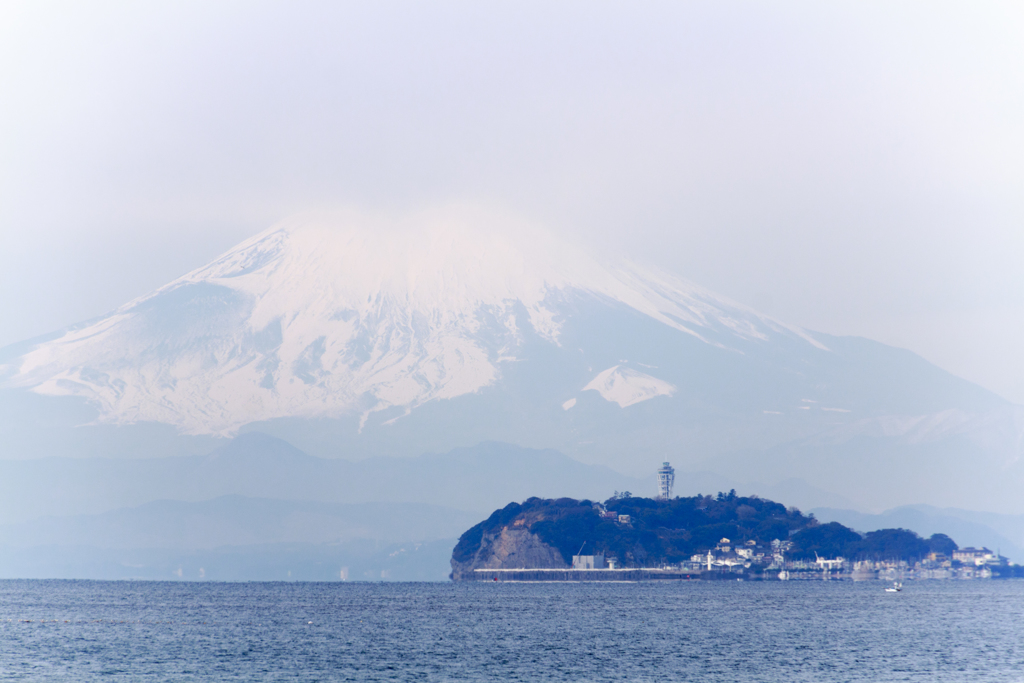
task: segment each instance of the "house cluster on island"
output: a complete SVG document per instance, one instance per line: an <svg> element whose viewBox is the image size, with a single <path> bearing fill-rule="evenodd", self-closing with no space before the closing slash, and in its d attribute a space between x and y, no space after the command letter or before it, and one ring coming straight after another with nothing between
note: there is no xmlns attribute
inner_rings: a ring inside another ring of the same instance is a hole
<svg viewBox="0 0 1024 683"><path fill-rule="evenodd" d="M776 539L767 545L751 540L735 545L729 538L722 538L716 546L705 553L692 555L688 562L657 568L666 571L695 575L734 574L738 579L745 575L756 575L761 578L796 579L818 579L825 578L863 580L930 579L980 579L993 577L993 571L1009 566L1008 559L986 548L964 548L953 551L952 557L933 552L913 563L901 560L866 560L850 561L843 557L829 558L817 557L813 560L789 560L786 555L793 547L793 542ZM600 554L585 555L579 554L572 557L572 570L617 570L620 566L617 559Z"/></svg>
<svg viewBox="0 0 1024 683"><path fill-rule="evenodd" d="M752 541L734 545L728 538L722 538L718 545L704 554L692 556L686 568L693 570L743 573L750 570L764 573L779 572L779 578L795 578L802 575L812 579L822 575L838 578L894 580L898 578L955 579L991 578L994 570L1009 566L1008 559L986 548L965 548L954 550L951 556L933 552L913 563L901 560L864 560L852 561L842 557L828 558L816 556L814 560L788 560L786 555L793 545L790 541L773 540L768 547Z"/></svg>

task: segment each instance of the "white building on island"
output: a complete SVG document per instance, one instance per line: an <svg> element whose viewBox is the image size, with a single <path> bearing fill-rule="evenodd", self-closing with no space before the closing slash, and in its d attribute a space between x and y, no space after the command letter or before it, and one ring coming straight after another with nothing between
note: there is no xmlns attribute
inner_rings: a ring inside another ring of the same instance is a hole
<svg viewBox="0 0 1024 683"><path fill-rule="evenodd" d="M596 554L594 555L573 555L572 567L574 570L583 569L606 569L605 554Z"/></svg>

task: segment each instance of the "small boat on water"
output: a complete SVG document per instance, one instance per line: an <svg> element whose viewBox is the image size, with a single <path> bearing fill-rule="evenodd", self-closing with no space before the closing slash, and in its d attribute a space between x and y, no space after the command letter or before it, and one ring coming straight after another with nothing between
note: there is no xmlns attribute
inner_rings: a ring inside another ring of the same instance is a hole
<svg viewBox="0 0 1024 683"><path fill-rule="evenodd" d="M894 582L893 586L885 588L885 592L900 592L902 589L902 583L897 581L898 582Z"/></svg>

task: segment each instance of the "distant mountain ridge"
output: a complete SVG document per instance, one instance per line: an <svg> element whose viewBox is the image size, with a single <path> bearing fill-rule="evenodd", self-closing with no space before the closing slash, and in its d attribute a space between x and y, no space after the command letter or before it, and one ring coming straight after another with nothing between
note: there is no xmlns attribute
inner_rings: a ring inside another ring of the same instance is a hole
<svg viewBox="0 0 1024 683"><path fill-rule="evenodd" d="M149 459L82 459L52 458L18 461L0 461L0 524L22 522L46 516L93 514L160 501L200 502L225 496L317 503L358 504L427 504L478 512L510 500L523 499L535 491L551 494L567 491L580 495L606 495L615 490L654 488L653 474L647 482L630 478L603 467L579 463L555 451L542 451L495 443L413 458L376 458L355 462L314 458L281 439L258 433L245 433L208 455Z"/></svg>
<svg viewBox="0 0 1024 683"><path fill-rule="evenodd" d="M356 462L316 458L277 438L257 433L245 433L208 455L142 459L48 458L23 461L0 461L0 578L35 577L116 579L325 580L443 580L458 534L483 516L486 509L528 499L535 491L551 498L569 492L579 498L602 499L618 491L641 495L655 490L655 476L633 479L602 467L580 463L554 451L538 451L495 442L412 458L372 458ZM1015 560L1013 546L998 539L1019 537L1024 531L1020 518L954 511L922 511L927 526L918 518L861 515L862 524L836 517L858 530L902 526L927 536L938 531L972 543L991 543ZM769 486L740 487L742 492L776 500L808 510L816 501L837 507L844 500L796 479ZM730 490L736 483L712 473L677 471L676 492L682 496ZM816 510L823 522L832 520L828 510Z"/></svg>
<svg viewBox="0 0 1024 683"><path fill-rule="evenodd" d="M873 528L896 527L910 529L923 536L929 536L934 533L944 533L953 537L963 546L987 547L1019 563L1024 563L1024 515L1002 515L921 505L899 507L877 514L871 514L832 508L817 508L810 510L820 521L827 522L836 521L859 531Z"/></svg>
<svg viewBox="0 0 1024 683"><path fill-rule="evenodd" d="M280 543L333 544L363 540L387 543L408 541L427 542L455 537L476 518L476 514L435 505L408 503L368 503L346 504L250 498L231 495L197 502L162 500L94 515L76 515L68 517L48 517L18 524L0 525L0 547L24 549L42 546L89 547L99 549L165 548L186 551L208 550L229 546L250 546Z"/></svg>
<svg viewBox="0 0 1024 683"><path fill-rule="evenodd" d="M534 492L600 497L627 490L643 492L655 489L655 478L633 479L602 467L580 463L554 451L539 451L494 442L413 458L372 458L356 462L316 458L273 436L248 432L206 455L141 459L55 458L0 462L0 578L48 578L237 580L444 580L456 537L489 507L527 498ZM720 489L725 480L709 473L688 473L680 488ZM804 487L805 493L832 498Z"/></svg>

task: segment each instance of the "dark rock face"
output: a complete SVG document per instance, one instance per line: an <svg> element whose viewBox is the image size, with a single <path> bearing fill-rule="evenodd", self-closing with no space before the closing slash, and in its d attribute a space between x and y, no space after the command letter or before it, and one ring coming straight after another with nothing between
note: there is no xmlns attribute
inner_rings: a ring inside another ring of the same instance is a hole
<svg viewBox="0 0 1024 683"><path fill-rule="evenodd" d="M553 500L531 498L521 504L513 502L494 512L487 519L472 527L462 535L453 552L451 577L455 580L472 579L474 569L555 569L568 567L571 554L537 533L537 528L544 529L544 522L555 520L567 514L596 516L589 501L579 501L568 498Z"/></svg>
<svg viewBox="0 0 1024 683"><path fill-rule="evenodd" d="M480 544L468 558L459 560L454 557L451 562L453 580L472 580L474 569L564 568L569 567L558 550L546 544L536 535L524 528L515 528L503 527L496 531L486 532L482 535Z"/></svg>

